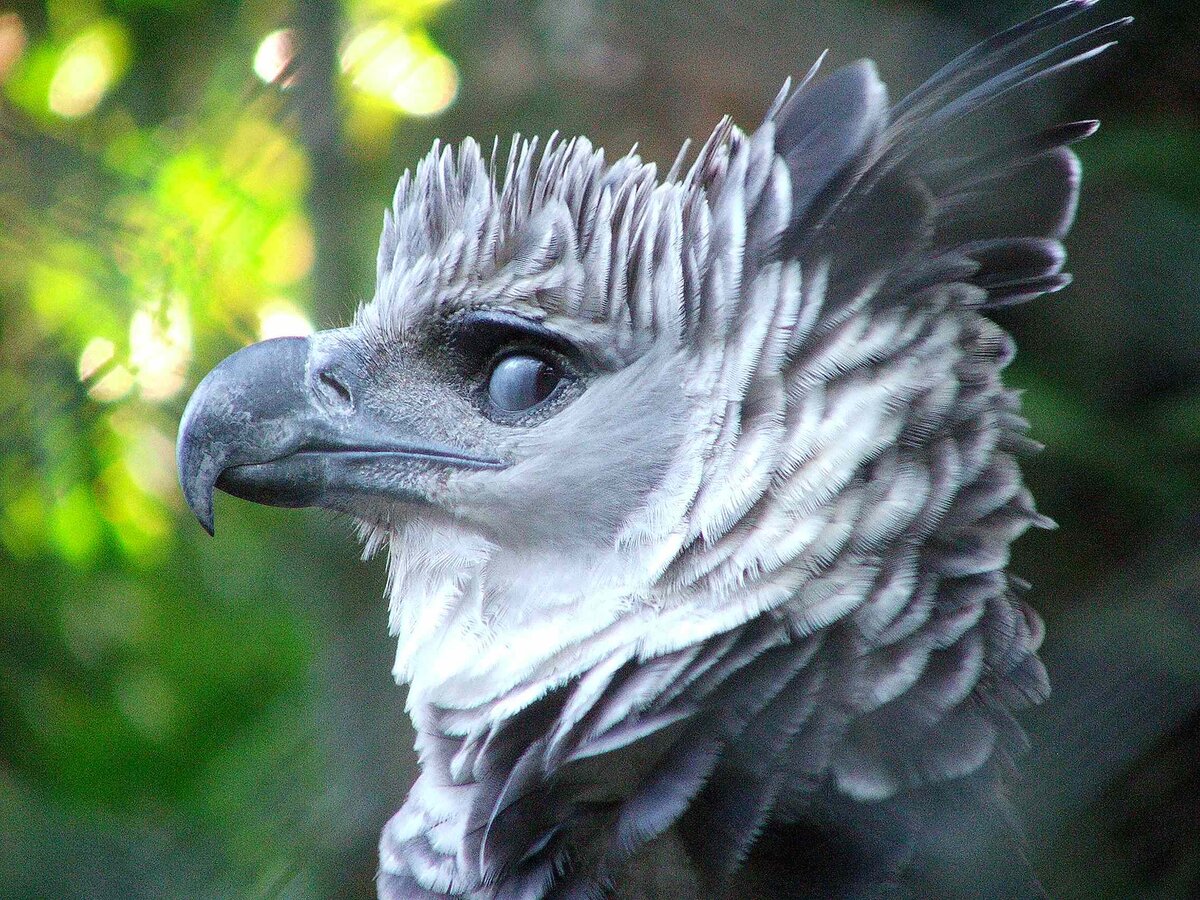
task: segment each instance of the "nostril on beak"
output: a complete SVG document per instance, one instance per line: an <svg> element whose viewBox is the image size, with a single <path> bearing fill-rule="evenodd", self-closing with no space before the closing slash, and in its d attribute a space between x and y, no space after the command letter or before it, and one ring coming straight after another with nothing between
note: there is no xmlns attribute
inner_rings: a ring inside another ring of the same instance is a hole
<svg viewBox="0 0 1200 900"><path fill-rule="evenodd" d="M328 368L318 373L316 384L318 392L326 403L333 407L341 407L347 409L352 409L354 404L354 398L351 391L344 381Z"/></svg>

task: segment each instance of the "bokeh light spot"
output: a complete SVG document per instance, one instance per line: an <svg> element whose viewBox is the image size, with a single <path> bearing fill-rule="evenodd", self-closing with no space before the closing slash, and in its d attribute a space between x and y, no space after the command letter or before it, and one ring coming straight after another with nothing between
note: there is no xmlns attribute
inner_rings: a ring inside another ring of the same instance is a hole
<svg viewBox="0 0 1200 900"><path fill-rule="evenodd" d="M459 79L457 69L450 59L440 54L424 58L416 66L393 90L392 99L400 109L413 116L430 116L438 114L449 107L457 95Z"/></svg>
<svg viewBox="0 0 1200 900"><path fill-rule="evenodd" d="M112 402L125 396L132 388L134 384L134 377L127 367L120 364L114 367L94 384L88 391L89 396L101 402Z"/></svg>
<svg viewBox="0 0 1200 900"><path fill-rule="evenodd" d="M303 313L287 300L277 297L265 304L259 311L259 338L263 340L277 337L298 336L303 337L313 334L315 329L311 322Z"/></svg>
<svg viewBox="0 0 1200 900"><path fill-rule="evenodd" d="M127 60L127 41L124 31L113 23L105 23L87 30L76 38L64 49L49 85L48 106L53 113L65 118L77 118L92 112L123 73Z"/></svg>
<svg viewBox="0 0 1200 900"><path fill-rule="evenodd" d="M7 75L21 58L25 50L28 40L26 30L23 22L19 15L13 12L0 14L0 84L4 81Z"/></svg>
<svg viewBox="0 0 1200 900"><path fill-rule="evenodd" d="M191 332L187 306L182 297L174 294L163 310L145 307L135 312L130 322L130 359L142 397L151 400L161 400L172 396L182 388L191 354Z"/></svg>
<svg viewBox="0 0 1200 900"><path fill-rule="evenodd" d="M80 356L78 364L78 374L81 381L85 381L92 377L98 370L112 359L116 350L112 341L102 337L95 337L87 343Z"/></svg>
<svg viewBox="0 0 1200 900"><path fill-rule="evenodd" d="M359 32L348 41L341 55L341 66L355 87L364 94L412 116L430 116L440 113L449 107L457 95L459 80L457 68L451 60L443 54L423 32L409 32L387 23L380 23Z"/></svg>
<svg viewBox="0 0 1200 900"><path fill-rule="evenodd" d="M294 83L295 75L287 72L295 55L296 45L295 35L292 29L284 28L270 33L259 44L253 62L253 70L260 80L268 84L278 82L281 88L288 88Z"/></svg>

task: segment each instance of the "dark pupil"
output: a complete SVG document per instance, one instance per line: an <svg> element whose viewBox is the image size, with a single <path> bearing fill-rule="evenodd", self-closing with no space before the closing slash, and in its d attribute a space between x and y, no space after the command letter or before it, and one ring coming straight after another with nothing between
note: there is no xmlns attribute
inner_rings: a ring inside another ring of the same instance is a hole
<svg viewBox="0 0 1200 900"><path fill-rule="evenodd" d="M491 401L497 408L507 412L517 412L527 410L542 402L550 395L561 380L561 376L553 366L538 358L526 355L511 355L501 360L492 371L488 388Z"/></svg>

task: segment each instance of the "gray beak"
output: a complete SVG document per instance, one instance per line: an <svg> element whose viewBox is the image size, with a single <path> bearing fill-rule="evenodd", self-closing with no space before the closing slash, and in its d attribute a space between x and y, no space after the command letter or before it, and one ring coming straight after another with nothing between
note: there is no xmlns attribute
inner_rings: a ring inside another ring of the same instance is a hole
<svg viewBox="0 0 1200 900"><path fill-rule="evenodd" d="M368 495L408 500L403 473L441 468L501 468L504 463L422 438L418 423L383 422L363 409L361 383L353 369L329 353L314 361L312 341L305 338L279 338L251 345L229 356L202 380L187 404L181 423L177 448L177 463L184 497L204 528L214 533L213 488L244 499L281 507L323 506L344 509L357 497Z"/></svg>

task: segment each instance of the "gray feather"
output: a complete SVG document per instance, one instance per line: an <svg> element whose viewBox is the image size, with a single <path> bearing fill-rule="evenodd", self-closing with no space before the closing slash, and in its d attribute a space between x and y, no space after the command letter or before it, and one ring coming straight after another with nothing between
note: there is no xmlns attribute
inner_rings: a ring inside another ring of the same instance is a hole
<svg viewBox="0 0 1200 900"><path fill-rule="evenodd" d="M905 865L932 861L937 840L972 821L960 808L966 795L994 802L996 781L1025 741L1012 713L1047 696L1040 622L1006 571L1011 543L1030 526L1045 526L1023 483L1017 459L1035 449L1015 395L1000 382L1014 344L984 313L1066 286L1064 239L1076 209L1081 169L1068 145L1093 133L1095 122L1064 124L994 145L974 141L978 114L1106 48L1119 23L1061 35L1091 0L1070 0L970 50L893 107L873 64L863 61L785 89L752 136L723 120L688 167L683 151L664 179L633 153L610 163L585 140L514 141L501 174L473 142L434 151L399 185L380 240L377 298L360 312L358 326L382 345L416 347L423 335L478 307L510 310L553 330L591 366L586 390L557 416L510 439L533 447L531 459L487 483L488 515L473 516L471 490L459 486L452 512L430 532L391 530L394 609L423 772L381 841L381 897L527 898L662 895L665 866L678 867L678 896L865 896L895 882Z"/></svg>

